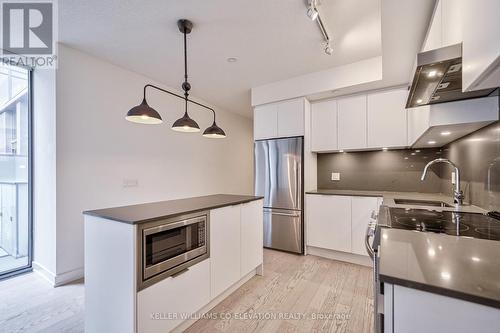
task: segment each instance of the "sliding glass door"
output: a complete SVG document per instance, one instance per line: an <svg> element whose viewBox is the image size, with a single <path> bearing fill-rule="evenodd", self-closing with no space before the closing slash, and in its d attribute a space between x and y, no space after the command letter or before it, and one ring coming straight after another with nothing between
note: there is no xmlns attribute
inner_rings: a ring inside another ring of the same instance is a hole
<svg viewBox="0 0 500 333"><path fill-rule="evenodd" d="M24 68L4 64L0 64L0 278L12 275L31 268L32 237L31 208L31 165L30 161L31 139L30 71Z"/></svg>

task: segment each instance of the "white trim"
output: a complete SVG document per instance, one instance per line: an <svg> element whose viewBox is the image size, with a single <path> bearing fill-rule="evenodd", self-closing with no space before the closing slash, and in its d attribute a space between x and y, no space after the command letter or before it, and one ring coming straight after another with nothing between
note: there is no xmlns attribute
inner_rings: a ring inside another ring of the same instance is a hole
<svg viewBox="0 0 500 333"><path fill-rule="evenodd" d="M40 275L42 277L53 286L55 285L55 274L48 269L42 265L34 261L32 263L33 271Z"/></svg>
<svg viewBox="0 0 500 333"><path fill-rule="evenodd" d="M84 269L85 268L82 267L66 272L60 274L56 274L54 287L57 287L83 278L84 276Z"/></svg>
<svg viewBox="0 0 500 333"><path fill-rule="evenodd" d="M343 252L327 249L310 246L307 246L307 254L321 257L334 260L347 262L368 267L373 267L372 262L368 256L360 255L352 253Z"/></svg>
<svg viewBox="0 0 500 333"><path fill-rule="evenodd" d="M45 267L37 262L33 261L32 265L34 272L38 273L42 277L54 287L57 287L80 279L84 277L84 269L83 267L67 272L59 274L55 274Z"/></svg>

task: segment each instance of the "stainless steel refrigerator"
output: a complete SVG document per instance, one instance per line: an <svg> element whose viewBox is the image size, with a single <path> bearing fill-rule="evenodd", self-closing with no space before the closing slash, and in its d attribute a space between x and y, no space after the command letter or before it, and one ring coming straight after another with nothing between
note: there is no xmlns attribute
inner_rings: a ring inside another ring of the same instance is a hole
<svg viewBox="0 0 500 333"><path fill-rule="evenodd" d="M298 253L303 253L303 163L303 137L287 138L256 141L254 145L255 159L255 194L264 197L264 247Z"/></svg>

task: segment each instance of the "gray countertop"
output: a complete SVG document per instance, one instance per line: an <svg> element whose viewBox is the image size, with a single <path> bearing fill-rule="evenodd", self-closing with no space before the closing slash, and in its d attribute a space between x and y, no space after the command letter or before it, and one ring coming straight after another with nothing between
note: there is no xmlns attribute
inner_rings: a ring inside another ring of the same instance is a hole
<svg viewBox="0 0 500 333"><path fill-rule="evenodd" d="M468 237L388 228L382 227L380 241L380 267L379 271L381 281L405 286L486 305L500 308L500 241L477 239ZM401 208L428 209L440 211L458 211L472 213L487 213L484 209L476 206L468 205L448 207L417 206L396 204L394 198L443 201L453 206L453 198L439 193L426 193L342 190L320 190L307 192L309 194L352 196L371 196L383 198L383 203L378 216L378 225L388 226L389 208Z"/></svg>
<svg viewBox="0 0 500 333"><path fill-rule="evenodd" d="M87 211L83 212L85 214L125 223L132 224L137 224L155 220L167 218L188 213L219 208L258 200L263 198L258 196L220 194L212 195L189 198L149 203L126 206Z"/></svg>
<svg viewBox="0 0 500 333"><path fill-rule="evenodd" d="M383 204L389 207L423 209L429 209L441 211L455 211L475 213L488 213L483 209L476 206L465 204L461 206L449 207L420 206L396 204L393 199L397 198L402 199L425 200L441 201L453 206L454 205L452 197L439 193L400 192L376 191L352 190L343 190L319 189L318 190L305 192L306 194L321 195L357 196L362 196L379 197L383 198Z"/></svg>
<svg viewBox="0 0 500 333"><path fill-rule="evenodd" d="M444 295L490 306L500 308L500 262L498 258L500 253L500 242L496 241L446 235L434 233L382 228L381 232L380 257L380 278L382 282L391 283Z"/></svg>

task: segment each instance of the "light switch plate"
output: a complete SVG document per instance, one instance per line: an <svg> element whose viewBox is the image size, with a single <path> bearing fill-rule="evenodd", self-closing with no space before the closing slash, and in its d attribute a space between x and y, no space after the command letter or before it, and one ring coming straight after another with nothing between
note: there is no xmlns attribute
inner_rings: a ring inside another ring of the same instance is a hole
<svg viewBox="0 0 500 333"><path fill-rule="evenodd" d="M340 173L332 172L331 175L331 180L334 181L340 181Z"/></svg>

